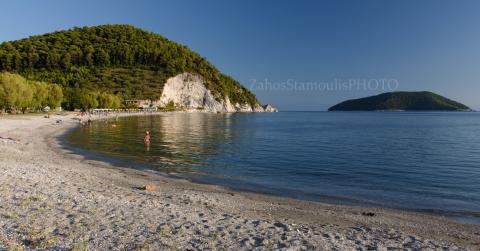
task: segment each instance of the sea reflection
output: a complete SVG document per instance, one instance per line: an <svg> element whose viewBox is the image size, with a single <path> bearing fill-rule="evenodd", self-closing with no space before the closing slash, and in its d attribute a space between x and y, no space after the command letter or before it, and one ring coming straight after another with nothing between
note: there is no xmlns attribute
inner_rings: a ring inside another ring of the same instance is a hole
<svg viewBox="0 0 480 251"><path fill-rule="evenodd" d="M92 150L111 156L123 158L146 164L150 167L165 172L187 172L198 171L195 167L210 165L208 160L219 154L223 146L230 144L235 139L234 127L236 122L235 115L229 114L179 113L167 113L158 115L144 116L136 116L121 118L115 121L116 127L111 126L114 120L97 121L68 135L68 140L83 149ZM143 138L147 130L151 135L151 141L149 145L144 144Z"/></svg>

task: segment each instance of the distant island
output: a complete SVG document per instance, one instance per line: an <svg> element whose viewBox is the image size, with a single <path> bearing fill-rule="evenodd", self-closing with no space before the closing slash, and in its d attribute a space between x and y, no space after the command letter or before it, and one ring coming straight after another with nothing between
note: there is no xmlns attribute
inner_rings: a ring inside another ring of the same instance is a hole
<svg viewBox="0 0 480 251"><path fill-rule="evenodd" d="M328 111L379 111L383 110L398 111L470 111L471 109L465 105L428 91L423 91L421 92L390 92L368 97L344 101L329 108Z"/></svg>

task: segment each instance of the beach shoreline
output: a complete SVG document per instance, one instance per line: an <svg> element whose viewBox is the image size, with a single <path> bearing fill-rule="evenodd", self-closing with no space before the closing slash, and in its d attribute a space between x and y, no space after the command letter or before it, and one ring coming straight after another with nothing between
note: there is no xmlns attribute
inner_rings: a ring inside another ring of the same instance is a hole
<svg viewBox="0 0 480 251"><path fill-rule="evenodd" d="M0 214L0 250L18 247L30 249L57 249L88 248L92 250L123 249L217 249L250 250L290 249L297 250L327 249L388 248L413 249L418 248L433 249L476 250L480 249L480 226L458 222L437 215L393 209L334 205L232 190L220 186L194 183L181 179L176 179L138 170L114 166L104 162L87 159L61 146L59 137L79 124L71 113L65 116L54 115L49 118L36 115L0 115ZM147 184L154 184L157 191L149 192L138 189Z"/></svg>

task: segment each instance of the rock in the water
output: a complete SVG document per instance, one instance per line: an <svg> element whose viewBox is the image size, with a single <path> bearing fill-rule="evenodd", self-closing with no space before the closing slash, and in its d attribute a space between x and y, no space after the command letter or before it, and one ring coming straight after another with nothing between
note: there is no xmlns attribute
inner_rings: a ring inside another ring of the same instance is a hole
<svg viewBox="0 0 480 251"><path fill-rule="evenodd" d="M269 104L268 104L264 106L263 107L264 112L278 112L278 109L274 107Z"/></svg>

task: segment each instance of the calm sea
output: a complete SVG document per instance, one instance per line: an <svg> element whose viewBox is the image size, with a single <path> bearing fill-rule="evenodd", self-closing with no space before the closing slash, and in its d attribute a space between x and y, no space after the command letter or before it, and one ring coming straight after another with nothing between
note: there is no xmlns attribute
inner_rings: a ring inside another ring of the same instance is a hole
<svg viewBox="0 0 480 251"><path fill-rule="evenodd" d="M367 205L444 212L467 215L480 213L480 113L466 112L411 113L401 112L282 112L276 113L237 114L167 113L159 115L121 118L116 121L117 127L112 129L113 120L95 122L90 126L77 129L65 136L69 146L92 157L111 161L124 166L173 174L199 182L214 183L237 189L269 193L303 199L335 203ZM152 132L151 144L148 148L143 142L143 135L146 130Z"/></svg>

